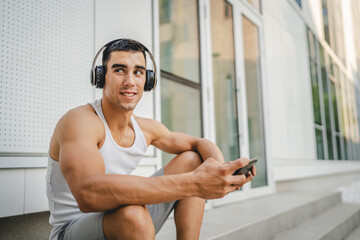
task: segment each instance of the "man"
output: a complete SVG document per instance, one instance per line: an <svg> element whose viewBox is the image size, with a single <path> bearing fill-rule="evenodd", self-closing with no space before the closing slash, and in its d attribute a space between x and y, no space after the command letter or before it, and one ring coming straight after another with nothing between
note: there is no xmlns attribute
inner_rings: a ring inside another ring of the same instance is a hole
<svg viewBox="0 0 360 240"><path fill-rule="evenodd" d="M173 207L178 239L198 239L202 221L205 199L221 198L230 192L235 191L251 180L256 173L256 168L247 179L244 175L232 176L233 171L248 164L248 159L240 159L224 164L223 155L216 145L207 140L169 131L165 126L155 120L142 118L133 115L133 111L142 96L146 79L146 48L141 44L131 39L121 39L106 46L103 55L104 81L103 98L91 104L72 109L59 120L50 143L47 182L47 192L51 214L50 223L54 226L50 239L153 239L164 223ZM129 175L135 168L150 144L165 152L178 154L169 164L149 178Z"/></svg>

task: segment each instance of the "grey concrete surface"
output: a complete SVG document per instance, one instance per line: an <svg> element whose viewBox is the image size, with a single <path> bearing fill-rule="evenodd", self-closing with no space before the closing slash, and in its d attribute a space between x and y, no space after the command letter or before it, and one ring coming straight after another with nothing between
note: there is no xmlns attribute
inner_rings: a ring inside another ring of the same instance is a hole
<svg viewBox="0 0 360 240"><path fill-rule="evenodd" d="M360 224L356 229L345 238L345 240L359 240L360 238Z"/></svg>
<svg viewBox="0 0 360 240"><path fill-rule="evenodd" d="M326 239L344 239L351 232L352 232L357 225L360 224L360 204L340 204L313 218L287 231L281 232L275 236L272 240L310 240L317 239L315 240Z"/></svg>
<svg viewBox="0 0 360 240"><path fill-rule="evenodd" d="M42 240L49 239L49 235L51 230L51 226L48 222L49 218L49 212L43 212L39 213L29 214L4 218L0 218L0 240Z"/></svg>
<svg viewBox="0 0 360 240"><path fill-rule="evenodd" d="M268 239L279 232L290 228L317 215L341 202L341 194L334 192L330 193L326 192L284 192L268 196L239 202L223 206L205 211L202 229L200 239ZM157 240L167 240L176 239L175 232L175 226L172 219L169 219L163 228L156 237Z"/></svg>

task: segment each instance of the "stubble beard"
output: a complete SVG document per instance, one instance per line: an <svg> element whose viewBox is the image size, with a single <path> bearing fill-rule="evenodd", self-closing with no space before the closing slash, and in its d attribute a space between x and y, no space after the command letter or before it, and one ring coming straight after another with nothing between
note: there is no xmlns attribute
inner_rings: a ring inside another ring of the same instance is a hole
<svg viewBox="0 0 360 240"><path fill-rule="evenodd" d="M121 109L126 111L130 111L134 110L137 105L137 103L124 103L126 104L119 102L117 105L117 107Z"/></svg>

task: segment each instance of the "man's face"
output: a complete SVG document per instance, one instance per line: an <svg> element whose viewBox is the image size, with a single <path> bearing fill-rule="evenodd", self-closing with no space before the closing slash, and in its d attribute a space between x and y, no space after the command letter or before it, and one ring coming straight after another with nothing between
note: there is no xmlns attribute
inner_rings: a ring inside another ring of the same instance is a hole
<svg viewBox="0 0 360 240"><path fill-rule="evenodd" d="M110 54L110 58L107 64L107 71L105 77L105 84L103 94L111 103L115 105L119 108L125 110L134 110L134 109L142 96L146 77L146 69L144 56L142 52L135 52L115 51Z"/></svg>

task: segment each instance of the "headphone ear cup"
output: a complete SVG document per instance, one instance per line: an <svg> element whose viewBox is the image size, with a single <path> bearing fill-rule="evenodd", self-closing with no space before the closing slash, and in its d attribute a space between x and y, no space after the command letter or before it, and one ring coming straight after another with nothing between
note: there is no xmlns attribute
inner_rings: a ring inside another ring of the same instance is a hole
<svg viewBox="0 0 360 240"><path fill-rule="evenodd" d="M96 66L94 70L95 74L95 82L96 88L103 88L105 84L105 72L103 66Z"/></svg>
<svg viewBox="0 0 360 240"><path fill-rule="evenodd" d="M151 91L155 86L154 87L155 83L155 75L153 71L151 70L146 70L146 81L144 87L144 91Z"/></svg>

